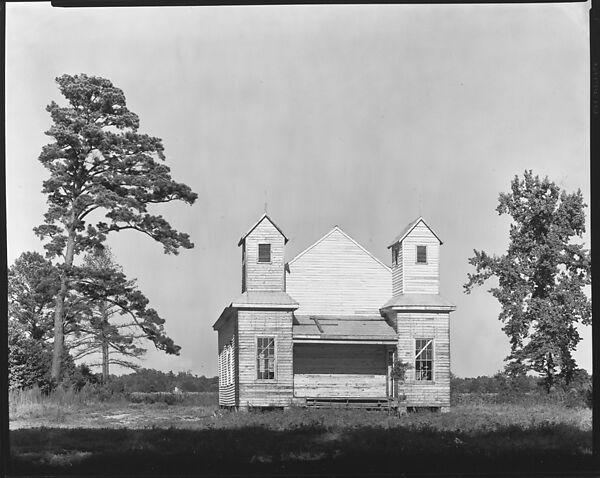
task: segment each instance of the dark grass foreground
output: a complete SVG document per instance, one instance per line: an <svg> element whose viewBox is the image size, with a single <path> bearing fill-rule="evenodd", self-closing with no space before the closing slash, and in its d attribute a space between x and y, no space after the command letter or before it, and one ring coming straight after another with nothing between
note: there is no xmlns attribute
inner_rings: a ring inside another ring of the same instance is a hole
<svg viewBox="0 0 600 478"><path fill-rule="evenodd" d="M122 475L181 474L196 475L226 473L256 474L297 472L304 473L347 473L366 474L392 472L417 473L548 472L552 473L592 471L591 433L568 424L543 424L525 428L515 425L503 426L491 431L442 431L426 427L405 427L387 428L363 426L335 430L321 425L312 424L292 429L276 430L261 426L241 426L237 428L192 430L175 428L129 429L36 428L15 430L10 433L12 455L9 461L9 474L91 475L116 474Z"/></svg>

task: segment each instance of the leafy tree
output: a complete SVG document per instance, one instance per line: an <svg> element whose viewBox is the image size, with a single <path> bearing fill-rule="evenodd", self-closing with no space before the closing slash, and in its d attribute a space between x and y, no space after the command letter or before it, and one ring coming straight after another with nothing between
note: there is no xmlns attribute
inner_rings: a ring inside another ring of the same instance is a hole
<svg viewBox="0 0 600 478"><path fill-rule="evenodd" d="M15 261L8 271L8 367L10 388L27 388L37 384L46 393L53 386L50 375L51 351L48 342L51 338L53 307L58 281L58 272L52 263L36 252L24 252Z"/></svg>
<svg viewBox="0 0 600 478"><path fill-rule="evenodd" d="M51 374L52 349L49 343L43 340L33 338L25 325L12 317L8 317L8 372L10 389L23 389L38 386L42 392L47 393L53 389L59 382L70 383L75 367L72 357L67 349L63 350L63 366L58 380L52 379Z"/></svg>
<svg viewBox="0 0 600 478"><path fill-rule="evenodd" d="M166 253L177 254L180 247L193 248L188 235L175 231L164 218L147 211L150 205L178 200L193 204L198 196L186 185L172 181L169 167L159 162L165 159L161 139L138 133L139 117L127 108L124 93L107 79L83 74L74 76L64 75L56 79L61 92L68 102L67 107L51 102L47 109L54 123L46 133L55 141L43 147L39 160L50 171L50 177L43 184L42 192L47 194L48 207L43 224L34 229L39 238L46 241L47 257L59 259L60 287L55 299L52 377L57 378L60 374L64 346L65 300L72 287L72 279L75 274L74 259L79 254L101 249L108 233L128 229L138 231L161 243ZM87 223L97 216L95 224Z"/></svg>
<svg viewBox="0 0 600 478"><path fill-rule="evenodd" d="M121 268L115 261L109 247L84 256L83 265L77 271L81 276L79 280L73 282L73 289L79 293L81 300L80 308L85 317L78 322L71 346L74 350L74 358L79 359L99 352L102 357L100 364L89 364L102 366L102 375L105 382L109 379L109 364L118 365L136 370L140 367L129 359L139 359L147 350L138 345L143 338L152 341L156 347L168 353L177 354L180 349L164 332L163 325L165 321L152 309L147 308L148 300L136 288L135 281L126 280ZM128 320L122 320L124 315Z"/></svg>
<svg viewBox="0 0 600 478"><path fill-rule="evenodd" d="M583 289L591 283L591 265L590 252L581 245L572 242L573 238L582 236L585 231L584 201L580 190L569 195L547 178L541 179L530 171L525 171L523 180L516 176L511 183L511 192L499 194L498 214L510 214L513 220L510 229L510 243L506 254L498 256L475 250L469 262L477 270L468 276L468 281L464 286L466 294L492 277L498 278L498 287L491 288L490 292L500 303L502 308L499 318L504 324L503 330L510 339L511 352L507 359L506 371L514 377L531 370L542 374L547 392L559 380L566 384L572 380L576 365L572 353L581 339L576 328L576 323L591 324L591 303Z"/></svg>
<svg viewBox="0 0 600 478"><path fill-rule="evenodd" d="M22 325L22 332L28 334L32 340L43 340L51 338L54 307L54 300L59 284L59 276L58 271L49 260L45 259L42 255L36 252L23 252L15 261L8 271L8 298L9 316Z"/></svg>
<svg viewBox="0 0 600 478"><path fill-rule="evenodd" d="M51 386L50 373L51 354L49 349L45 347L43 342L33 339L29 336L25 326L15 318L9 317L8 322L8 365L9 389L17 389L28 388L34 385L38 385L43 391L48 391Z"/></svg>

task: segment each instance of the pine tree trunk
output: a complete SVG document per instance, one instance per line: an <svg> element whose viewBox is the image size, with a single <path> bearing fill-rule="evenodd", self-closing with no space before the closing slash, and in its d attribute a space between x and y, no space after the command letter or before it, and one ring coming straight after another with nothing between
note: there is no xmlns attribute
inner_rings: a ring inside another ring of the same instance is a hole
<svg viewBox="0 0 600 478"><path fill-rule="evenodd" d="M51 378L57 383L59 382L62 368L62 359L64 351L64 303L68 290L68 281L67 276L73 263L74 253L75 234L74 230L69 230L68 234L64 268L61 274L61 285L55 301L54 336L53 352L51 372Z"/></svg>
<svg viewBox="0 0 600 478"><path fill-rule="evenodd" d="M52 378L57 384L59 380L62 364L62 358L64 347L64 300L67 288L64 272L61 276L61 287L56 297L55 304L54 333L53 356L52 360L51 375Z"/></svg>
<svg viewBox="0 0 600 478"><path fill-rule="evenodd" d="M108 382L109 374L109 353L108 344L105 340L102 345L102 367L103 383L107 383Z"/></svg>
<svg viewBox="0 0 600 478"><path fill-rule="evenodd" d="M102 371L103 383L107 383L109 376L109 350L107 333L108 321L108 316L106 308L104 304L101 306L102 320Z"/></svg>

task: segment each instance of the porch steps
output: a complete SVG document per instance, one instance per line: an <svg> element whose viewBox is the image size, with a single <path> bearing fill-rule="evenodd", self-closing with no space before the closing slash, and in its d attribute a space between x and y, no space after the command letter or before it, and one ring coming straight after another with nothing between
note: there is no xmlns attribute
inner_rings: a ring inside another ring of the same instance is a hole
<svg viewBox="0 0 600 478"><path fill-rule="evenodd" d="M306 407L311 408L331 408L354 409L381 410L387 410L397 407L397 401L391 398L386 397L370 398L342 397L320 397L316 398L306 398Z"/></svg>

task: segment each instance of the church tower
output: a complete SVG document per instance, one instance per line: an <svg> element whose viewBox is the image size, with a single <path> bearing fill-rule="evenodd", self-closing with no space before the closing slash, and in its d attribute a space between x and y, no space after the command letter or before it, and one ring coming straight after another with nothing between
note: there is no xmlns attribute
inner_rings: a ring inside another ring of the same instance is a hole
<svg viewBox="0 0 600 478"><path fill-rule="evenodd" d="M284 267L284 247L288 240L280 228L264 213L259 219L237 243L242 249L242 294L236 298L223 311L213 327L219 333L219 402L221 406L245 409L252 407L287 407L291 405L293 386L293 311L298 308L298 303L285 292Z"/></svg>
<svg viewBox="0 0 600 478"><path fill-rule="evenodd" d="M255 224L240 240L238 244L242 249L242 292L251 291L285 291L284 260L284 247L288 240L279 227L265 213Z"/></svg>
<svg viewBox="0 0 600 478"><path fill-rule="evenodd" d="M392 284L394 296L405 294L439 294L439 253L442 242L432 229L428 226L421 216L415 221L411 222L394 240L388 247L392 249Z"/></svg>
<svg viewBox="0 0 600 478"><path fill-rule="evenodd" d="M450 405L450 328L449 315L456 307L440 295L440 248L442 241L424 219L420 217L406 226L388 247L392 253L392 285L393 297L381 308L381 312L398 333L397 359L410 365L402 388L407 397L406 406L425 407L433 407L446 411Z"/></svg>

